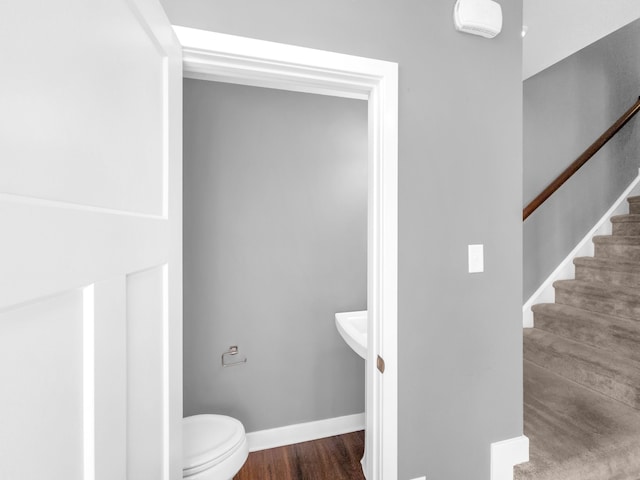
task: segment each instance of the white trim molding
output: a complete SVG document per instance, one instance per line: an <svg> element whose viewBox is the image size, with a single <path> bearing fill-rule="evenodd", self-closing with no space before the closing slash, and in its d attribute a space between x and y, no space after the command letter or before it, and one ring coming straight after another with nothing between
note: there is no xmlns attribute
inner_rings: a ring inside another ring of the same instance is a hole
<svg viewBox="0 0 640 480"><path fill-rule="evenodd" d="M490 480L513 480L513 466L529 461L529 438L523 435L518 437L492 443L491 446L491 469Z"/></svg>
<svg viewBox="0 0 640 480"><path fill-rule="evenodd" d="M249 451L251 452L273 448L299 443L362 430L365 428L365 413L360 413L351 415L292 425L248 433L247 438L249 445Z"/></svg>
<svg viewBox="0 0 640 480"><path fill-rule="evenodd" d="M301 47L178 26L173 26L174 30L183 48L183 75L187 78L238 84L368 100L372 88L386 74L380 70L381 65L384 70L397 65L392 63ZM366 75L368 70L374 75Z"/></svg>
<svg viewBox="0 0 640 480"><path fill-rule="evenodd" d="M368 100L369 156L368 211L368 344L366 364L366 477L370 480L397 480L397 265L398 207L397 203L398 163L398 64L390 62L211 32L178 26L173 27L183 49L183 76L190 78ZM378 355L385 360L384 375L376 369Z"/></svg>
<svg viewBox="0 0 640 480"><path fill-rule="evenodd" d="M555 299L555 292L552 284L557 280L571 279L575 278L575 268L573 262L574 258L581 256L590 256L594 255L593 237L597 235L610 235L613 229L609 220L613 216L627 213L627 207L625 200L630 196L640 194L640 173L631 183L603 216L598 221L594 226L580 241L575 247L523 305L523 328L533 328L534 324L533 314L531 307L536 304L543 303L553 303Z"/></svg>

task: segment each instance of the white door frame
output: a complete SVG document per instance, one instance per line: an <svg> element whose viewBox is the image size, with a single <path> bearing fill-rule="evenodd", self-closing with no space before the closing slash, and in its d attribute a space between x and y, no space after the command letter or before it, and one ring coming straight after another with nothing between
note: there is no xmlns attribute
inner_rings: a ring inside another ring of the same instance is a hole
<svg viewBox="0 0 640 480"><path fill-rule="evenodd" d="M173 27L183 48L183 76L190 78L368 100L369 149L368 212L368 308L369 314L368 335L366 408L367 480L397 480L397 219L398 67L395 63L175 26ZM378 355L385 360L384 374L380 374L376 366Z"/></svg>

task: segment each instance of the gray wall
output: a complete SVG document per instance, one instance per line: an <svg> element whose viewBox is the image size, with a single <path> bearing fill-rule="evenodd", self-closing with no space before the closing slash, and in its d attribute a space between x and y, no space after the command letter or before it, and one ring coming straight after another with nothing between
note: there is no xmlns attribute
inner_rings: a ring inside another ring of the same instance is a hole
<svg viewBox="0 0 640 480"><path fill-rule="evenodd" d="M593 44L524 82L524 190L523 199L525 206L575 159L625 111L636 101L640 92L640 19ZM524 275L523 294L525 300L530 296L614 202L637 174L640 149L638 134L639 122L635 118L570 180L524 223Z"/></svg>
<svg viewBox="0 0 640 480"><path fill-rule="evenodd" d="M455 32L452 19L454 0L348 0L233 0L162 0L170 19L175 24L398 62L400 66L399 161L399 479L406 480L424 475L433 480L489 480L490 443L522 435L522 348L521 344L522 268L522 60L522 0L503 1L504 31L492 41ZM485 274L467 274L467 244L485 244Z"/></svg>
<svg viewBox="0 0 640 480"><path fill-rule="evenodd" d="M364 412L365 363L344 342L335 328L335 312L367 309L367 104L363 101L185 79L184 90L184 414L220 413L238 417L252 431ZM222 369L219 357L231 345L237 345L248 358L246 365Z"/></svg>

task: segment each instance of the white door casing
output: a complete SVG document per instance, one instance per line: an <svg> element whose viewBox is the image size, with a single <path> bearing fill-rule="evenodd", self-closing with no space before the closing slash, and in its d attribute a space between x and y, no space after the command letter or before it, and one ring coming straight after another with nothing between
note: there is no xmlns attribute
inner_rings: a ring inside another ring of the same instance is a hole
<svg viewBox="0 0 640 480"><path fill-rule="evenodd" d="M335 53L175 26L174 28L183 48L184 77L368 100L369 105L368 256L368 312L369 310L366 403L366 424L367 464L365 468L368 480L397 480L397 160L398 65L394 63ZM379 354L386 362L385 374L380 374L375 366Z"/></svg>
<svg viewBox="0 0 640 480"><path fill-rule="evenodd" d="M0 42L3 58L0 97L0 419L0 477L4 480L59 479L114 480L181 479L182 362L181 247L181 153L182 78L180 46L157 0L64 0L60 2L14 2L0 15Z"/></svg>

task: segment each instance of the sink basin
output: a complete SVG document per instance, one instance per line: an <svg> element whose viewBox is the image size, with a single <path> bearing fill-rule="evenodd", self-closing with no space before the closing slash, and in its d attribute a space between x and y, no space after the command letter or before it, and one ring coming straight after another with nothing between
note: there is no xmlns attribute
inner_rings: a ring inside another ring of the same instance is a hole
<svg viewBox="0 0 640 480"><path fill-rule="evenodd" d="M366 359L367 345L367 323L368 317L366 309L365 311L345 312L335 314L336 324L338 331L347 344L361 357Z"/></svg>

